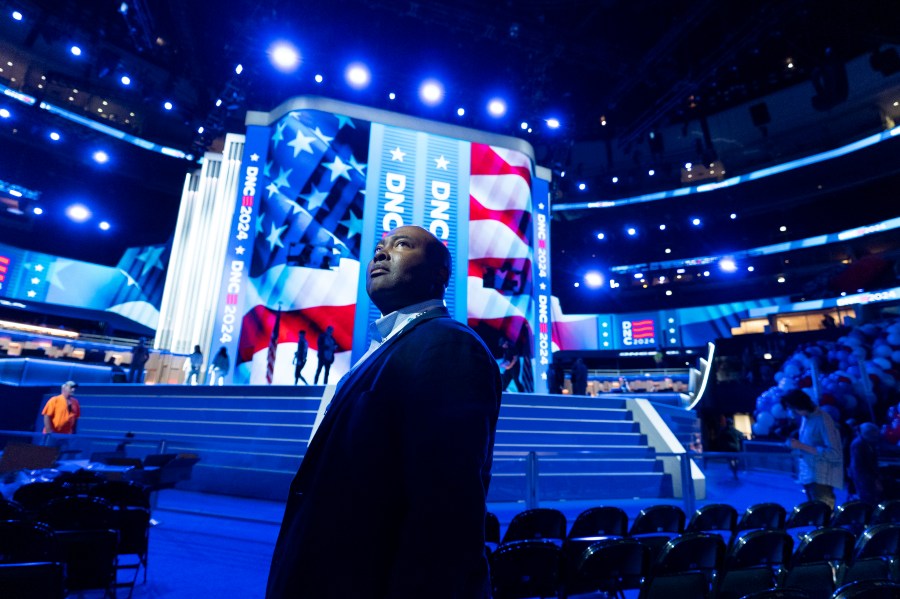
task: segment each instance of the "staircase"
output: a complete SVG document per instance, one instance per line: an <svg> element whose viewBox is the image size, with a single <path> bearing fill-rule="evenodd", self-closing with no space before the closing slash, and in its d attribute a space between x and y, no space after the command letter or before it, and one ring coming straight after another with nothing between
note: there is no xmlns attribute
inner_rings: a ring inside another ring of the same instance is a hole
<svg viewBox="0 0 900 599"><path fill-rule="evenodd" d="M126 448L129 458L159 452L159 443L165 441L165 453L197 453L200 458L189 480L178 484L181 489L282 501L303 456L319 405L323 387L258 386L80 385L77 393L83 409L76 438L82 443L88 435L112 437L83 447L82 460L95 452L112 451L128 431L135 433L135 441ZM537 495L540 501L673 496L672 481L625 406L625 398L514 394L504 394L497 430L490 501L522 501L527 494L526 474L532 466L527 455L535 451L538 476Z"/></svg>
<svg viewBox="0 0 900 599"><path fill-rule="evenodd" d="M631 416L622 397L598 397L555 395L532 395L507 393L503 397L495 444L493 475L488 501L511 501L524 500L528 494L527 473L532 466L527 454L534 452L537 471L537 498L542 501L573 499L601 499L647 497L672 497L672 482Z"/></svg>

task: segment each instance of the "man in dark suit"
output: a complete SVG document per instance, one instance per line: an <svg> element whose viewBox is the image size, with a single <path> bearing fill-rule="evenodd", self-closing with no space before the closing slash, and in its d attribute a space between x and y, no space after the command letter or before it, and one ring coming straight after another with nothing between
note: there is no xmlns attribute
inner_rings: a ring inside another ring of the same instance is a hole
<svg viewBox="0 0 900 599"><path fill-rule="evenodd" d="M443 301L452 263L446 246L421 227L399 227L380 240L367 269L366 291L383 315L371 327L373 341L368 351L341 381L293 481L268 580L267 598L342 599L392 598L469 599L490 597L489 573L484 548L485 499L489 485L494 436L501 394L499 371L490 351L470 328L450 318Z"/></svg>

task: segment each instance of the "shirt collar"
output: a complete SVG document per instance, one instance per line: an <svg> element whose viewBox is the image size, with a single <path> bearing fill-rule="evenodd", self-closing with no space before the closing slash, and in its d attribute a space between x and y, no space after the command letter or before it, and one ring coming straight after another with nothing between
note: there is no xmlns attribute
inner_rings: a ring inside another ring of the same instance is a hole
<svg viewBox="0 0 900 599"><path fill-rule="evenodd" d="M403 329L405 325L418 315L433 309L446 307L443 299L432 299L404 307L386 315L374 321L370 326L370 334L372 339L381 342L383 342L393 335Z"/></svg>

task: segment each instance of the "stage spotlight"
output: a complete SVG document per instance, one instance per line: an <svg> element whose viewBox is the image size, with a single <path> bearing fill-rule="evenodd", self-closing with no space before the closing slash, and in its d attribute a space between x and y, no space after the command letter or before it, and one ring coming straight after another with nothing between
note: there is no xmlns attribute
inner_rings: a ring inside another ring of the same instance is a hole
<svg viewBox="0 0 900 599"><path fill-rule="evenodd" d="M321 74L316 74L314 78L315 82L320 84L323 82L324 78Z"/></svg>
<svg viewBox="0 0 900 599"><path fill-rule="evenodd" d="M635 228L631 227L630 226L627 230L627 234L630 236L635 236L637 232Z"/></svg>
<svg viewBox="0 0 900 599"><path fill-rule="evenodd" d="M392 92L391 92L388 94L389 100L393 100L392 101L396 99L396 93Z"/></svg>
<svg viewBox="0 0 900 599"><path fill-rule="evenodd" d="M444 94L444 88L439 82L433 79L429 79L422 83L419 89L419 95L422 102L429 106L434 106L438 104L443 100Z"/></svg>
<svg viewBox="0 0 900 599"><path fill-rule="evenodd" d="M619 179L617 176L613 176L611 180L613 184L618 183Z"/></svg>
<svg viewBox="0 0 900 599"><path fill-rule="evenodd" d="M754 272L755 269L754 266L748 266L747 268L748 272Z"/></svg>
<svg viewBox="0 0 900 599"><path fill-rule="evenodd" d="M242 73L243 69L243 68L242 64L237 64L235 68L235 73L239 75Z"/></svg>
<svg viewBox="0 0 900 599"><path fill-rule="evenodd" d="M99 164L106 164L109 160L109 156L106 152L101 150L96 150L92 155L93 160Z"/></svg>
<svg viewBox="0 0 900 599"><path fill-rule="evenodd" d="M651 169L648 171L648 175L650 176L654 176L655 174L655 170Z"/></svg>
<svg viewBox="0 0 900 599"><path fill-rule="evenodd" d="M523 130L527 130L528 128L529 127L527 122L523 121L522 123L521 121L520 128Z"/></svg>
<svg viewBox="0 0 900 599"><path fill-rule="evenodd" d="M777 278L777 282L780 283L785 283L786 280L784 276L780 276Z"/></svg>
<svg viewBox="0 0 900 599"><path fill-rule="evenodd" d="M84 222L90 218L91 214L87 207L81 204L73 204L66 209L66 215L72 220L79 223Z"/></svg>
<svg viewBox="0 0 900 599"><path fill-rule="evenodd" d="M301 57L299 52L295 46L288 41L279 40L270 45L268 53L269 59L272 65L279 71L285 73L291 73L297 70L301 62Z"/></svg>
<svg viewBox="0 0 900 599"><path fill-rule="evenodd" d="M457 115L461 117L465 115L465 109L462 107L461 107L457 109Z"/></svg>
<svg viewBox="0 0 900 599"><path fill-rule="evenodd" d="M80 47L76 45L72 45L70 48L70 53L74 56L79 57L82 55L82 51Z"/></svg>
<svg viewBox="0 0 900 599"><path fill-rule="evenodd" d="M15 10L11 13L12 19L18 21L22 21L23 19L23 14L19 11Z"/></svg>
<svg viewBox="0 0 900 599"><path fill-rule="evenodd" d="M496 118L500 118L506 114L507 108L506 104L503 100L495 98L489 101L487 109L490 115Z"/></svg>
<svg viewBox="0 0 900 599"><path fill-rule="evenodd" d="M730 216L731 219L733 220L737 218L737 217L736 213L731 213Z"/></svg>
<svg viewBox="0 0 900 599"><path fill-rule="evenodd" d="M10 118L11 114L9 110L5 108L1 108L3 109L0 109L0 118Z"/></svg>
<svg viewBox="0 0 900 599"><path fill-rule="evenodd" d="M549 128L554 129L558 129L560 126L560 122L558 119L554 118L548 118L550 119L546 119L546 123Z"/></svg>
<svg viewBox="0 0 900 599"><path fill-rule="evenodd" d="M585 183L579 183L578 185L578 189L581 191L584 191L588 188L587 187Z"/></svg>
<svg viewBox="0 0 900 599"><path fill-rule="evenodd" d="M732 258L724 258L720 261L719 265L721 269L726 272L734 272L737 270L737 266L735 262Z"/></svg>
<svg viewBox="0 0 900 599"><path fill-rule="evenodd" d="M35 215L39 215L43 214L43 209L39 207L35 207L33 208L33 212Z"/></svg>
<svg viewBox="0 0 900 599"><path fill-rule="evenodd" d="M358 90L363 89L369 85L371 78L370 72L366 66L361 63L352 63L347 68L345 74L345 78L349 86Z"/></svg>
<svg viewBox="0 0 900 599"><path fill-rule="evenodd" d="M62 138L61 137L59 133L55 131L51 131L49 134L49 138L53 141L58 141Z"/></svg>
<svg viewBox="0 0 900 599"><path fill-rule="evenodd" d="M163 105L164 109L168 111L170 111L173 109L173 105L172 102L168 101L165 101Z"/></svg>
<svg viewBox="0 0 900 599"><path fill-rule="evenodd" d="M101 221L98 226L101 230L106 231L110 229L110 224L106 221Z"/></svg>
<svg viewBox="0 0 900 599"><path fill-rule="evenodd" d="M666 230L666 225L664 224L660 224L659 227L660 230L662 231Z"/></svg>
<svg viewBox="0 0 900 599"><path fill-rule="evenodd" d="M221 98L220 98L216 100L215 105L216 107L220 107L221 106L223 102Z"/></svg>
<svg viewBox="0 0 900 599"><path fill-rule="evenodd" d="M199 128L198 126L197 133L199 134L203 134L205 130L206 129L202 126L200 126Z"/></svg>
<svg viewBox="0 0 900 599"><path fill-rule="evenodd" d="M701 220L698 218L693 218L691 221L692 225L697 226L698 226L701 224Z"/></svg>
<svg viewBox="0 0 900 599"><path fill-rule="evenodd" d="M599 273L595 272L590 272L585 275L585 282L588 287L595 288L600 288L603 284L603 277Z"/></svg>
<svg viewBox="0 0 900 599"><path fill-rule="evenodd" d="M597 234L597 239L600 240L604 240L605 238L605 234L601 232Z"/></svg>
<svg viewBox="0 0 900 599"><path fill-rule="evenodd" d="M576 281L577 282L574 282L573 286L577 288L580 287L580 283Z"/></svg>
<svg viewBox="0 0 900 599"><path fill-rule="evenodd" d="M121 75L120 81L123 86L130 86L132 82L131 78L127 75L123 75L122 77Z"/></svg>

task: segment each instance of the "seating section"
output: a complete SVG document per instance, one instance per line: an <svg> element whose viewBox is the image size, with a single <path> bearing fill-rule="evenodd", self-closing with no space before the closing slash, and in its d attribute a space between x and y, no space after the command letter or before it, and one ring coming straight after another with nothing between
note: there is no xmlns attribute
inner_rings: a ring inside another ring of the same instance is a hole
<svg viewBox="0 0 900 599"><path fill-rule="evenodd" d="M581 511L569 527L563 512L552 508L527 509L513 516L502 538L492 524L492 539L503 538L487 544L494 597L512 599L536 597L624 597L627 590L642 599L686 597L720 599L900 597L900 516L889 500L872 509L865 509L853 501L832 511L815 502L804 502L788 510L777 504L763 503L748 507L742 514L728 504L711 504L698 508L685 525L686 515L678 506L660 505L646 507L629 524L627 515L621 507L599 505ZM492 513L487 521L497 522Z"/></svg>
<svg viewBox="0 0 900 599"><path fill-rule="evenodd" d="M13 500L4 503L4 519L0 521L0 562L5 568L0 574L0 597L61 597L99 589L113 597L117 588L127 588L130 597L142 569L146 582L151 527L149 489L134 482L105 480L91 472L80 471L48 482L32 482L16 489ZM32 594L27 585L40 579L42 594Z"/></svg>

